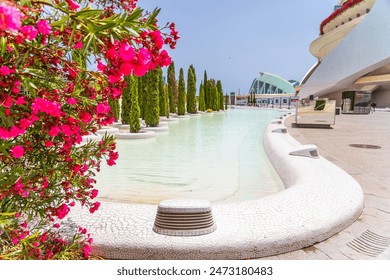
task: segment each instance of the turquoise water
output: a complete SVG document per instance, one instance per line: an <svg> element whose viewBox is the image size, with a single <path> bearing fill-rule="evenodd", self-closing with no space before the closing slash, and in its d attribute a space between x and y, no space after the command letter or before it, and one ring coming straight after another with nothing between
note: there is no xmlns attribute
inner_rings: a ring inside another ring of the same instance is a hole
<svg viewBox="0 0 390 280"><path fill-rule="evenodd" d="M99 191L99 197L108 200L147 203L158 203L163 199L180 198L207 199L213 202L224 202L239 201L259 198L279 191L284 188L278 176L270 164L262 146L262 135L267 125L276 117L280 116L281 112L271 110L235 109L226 112L222 112L190 118L168 123L169 132L158 133L156 138L140 140L117 140L117 149L120 156L115 167L103 166L97 177L97 187Z"/></svg>

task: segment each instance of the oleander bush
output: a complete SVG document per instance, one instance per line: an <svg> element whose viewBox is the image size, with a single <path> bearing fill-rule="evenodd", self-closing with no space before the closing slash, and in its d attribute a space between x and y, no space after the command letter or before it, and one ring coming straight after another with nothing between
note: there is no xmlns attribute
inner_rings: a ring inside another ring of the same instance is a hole
<svg viewBox="0 0 390 280"><path fill-rule="evenodd" d="M173 22L160 29L156 20L159 10L148 13L137 7L137 0L89 0L31 0L9 1L0 1L0 259L67 259L88 258L91 251L92 237L85 228L75 228L71 236L66 233L64 219L73 208L79 205L93 213L99 208L100 202L95 200L98 194L95 184L94 174L99 171L102 160L106 160L109 165L114 165L119 155L115 150L114 138L106 135L99 141L82 142L82 136L96 132L102 126L112 124L114 119L108 101L119 99L126 84L124 77L131 75L143 77L149 70L169 65L171 60L163 45L174 48L178 35Z"/></svg>

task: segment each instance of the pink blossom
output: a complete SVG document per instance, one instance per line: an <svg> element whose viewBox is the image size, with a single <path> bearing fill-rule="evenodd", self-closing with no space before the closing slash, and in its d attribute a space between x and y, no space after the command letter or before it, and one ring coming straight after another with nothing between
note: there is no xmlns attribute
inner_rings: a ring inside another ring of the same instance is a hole
<svg viewBox="0 0 390 280"><path fill-rule="evenodd" d="M101 61L98 61L98 63L97 67L99 71L104 72L107 67L105 64L101 63Z"/></svg>
<svg viewBox="0 0 390 280"><path fill-rule="evenodd" d="M90 213L93 213L98 210L101 204L100 202L97 202L93 203L89 210Z"/></svg>
<svg viewBox="0 0 390 280"><path fill-rule="evenodd" d="M80 6L80 5L72 0L66 0L68 4L70 10L77 10Z"/></svg>
<svg viewBox="0 0 390 280"><path fill-rule="evenodd" d="M36 98L32 104L33 113L36 114L40 113L38 112L43 112L51 116L58 117L60 116L61 112L61 106L56 102L52 102L42 98Z"/></svg>
<svg viewBox="0 0 390 280"><path fill-rule="evenodd" d="M110 111L110 106L107 105L103 103L99 103L96 108L97 113L100 114L104 114Z"/></svg>
<svg viewBox="0 0 390 280"><path fill-rule="evenodd" d="M172 59L171 58L168 54L166 50L162 50L160 54L160 57L161 61L160 66L168 66L172 63Z"/></svg>
<svg viewBox="0 0 390 280"><path fill-rule="evenodd" d="M68 98L67 101L67 103L70 105L76 105L77 104L77 100L76 99L71 97L72 98Z"/></svg>
<svg viewBox="0 0 390 280"><path fill-rule="evenodd" d="M35 39L38 33L38 31L34 26L26 25L27 26L23 26L20 31L26 38L30 40L30 41Z"/></svg>
<svg viewBox="0 0 390 280"><path fill-rule="evenodd" d="M92 247L90 245L86 244L83 246L83 249L84 257L87 258L89 257L92 250Z"/></svg>
<svg viewBox="0 0 390 280"><path fill-rule="evenodd" d="M60 128L57 126L53 127L52 127L49 132L49 136L54 137L58 135L60 131Z"/></svg>
<svg viewBox="0 0 390 280"><path fill-rule="evenodd" d="M120 90L116 88L112 88L111 91L113 97L115 98L119 98L122 94L122 90Z"/></svg>
<svg viewBox="0 0 390 280"><path fill-rule="evenodd" d="M51 33L52 29L51 25L46 20L42 19L37 22L37 28L39 32L43 35L49 35Z"/></svg>
<svg viewBox="0 0 390 280"><path fill-rule="evenodd" d="M66 204L62 204L61 206L56 209L56 212L59 219L64 219L62 218L66 217L70 210L69 208Z"/></svg>
<svg viewBox="0 0 390 280"><path fill-rule="evenodd" d="M10 73L10 69L6 66L1 66L0 69L0 75L5 76L9 75Z"/></svg>
<svg viewBox="0 0 390 280"><path fill-rule="evenodd" d="M120 67L120 72L125 76L126 76L130 75L133 69L133 67L131 63L123 63Z"/></svg>
<svg viewBox="0 0 390 280"><path fill-rule="evenodd" d="M91 192L91 199L95 199L93 198L97 197L98 193L98 190L97 189L93 189Z"/></svg>
<svg viewBox="0 0 390 280"><path fill-rule="evenodd" d="M148 71L149 70L147 66L143 65L137 65L134 70L134 75L137 76L144 76Z"/></svg>
<svg viewBox="0 0 390 280"><path fill-rule="evenodd" d="M119 75L117 74L115 75L109 75L108 77L109 83L113 84L121 80L122 76L123 75Z"/></svg>
<svg viewBox="0 0 390 280"><path fill-rule="evenodd" d="M119 55L122 60L126 62L130 61L134 58L135 54L135 53L134 49L132 45L128 43L125 43L121 45L119 49Z"/></svg>
<svg viewBox="0 0 390 280"><path fill-rule="evenodd" d="M24 98L25 97L21 96L20 97L19 96L15 102L16 105L23 105L27 103Z"/></svg>
<svg viewBox="0 0 390 280"><path fill-rule="evenodd" d="M46 141L45 143L45 147L51 147L55 144L51 141Z"/></svg>
<svg viewBox="0 0 390 280"><path fill-rule="evenodd" d="M12 238L12 243L15 245L17 245L19 242L18 238Z"/></svg>
<svg viewBox="0 0 390 280"><path fill-rule="evenodd" d="M117 53L115 47L111 47L106 53L106 57L110 59L115 59L117 57Z"/></svg>
<svg viewBox="0 0 390 280"><path fill-rule="evenodd" d="M159 50L160 49L163 47L164 41L161 35L161 32L158 30L156 30L154 31L149 34L152 40Z"/></svg>
<svg viewBox="0 0 390 280"><path fill-rule="evenodd" d="M73 134L73 132L70 126L66 124L61 126L61 130L64 134L64 135L68 136L72 136Z"/></svg>
<svg viewBox="0 0 390 280"><path fill-rule="evenodd" d="M24 150L23 146L17 145L18 146L14 146L11 150L12 155L13 153L14 158L21 158L24 154Z"/></svg>
<svg viewBox="0 0 390 280"><path fill-rule="evenodd" d="M139 63L143 65L148 65L150 62L151 57L149 51L145 48L141 48L138 53L137 58Z"/></svg>
<svg viewBox="0 0 390 280"><path fill-rule="evenodd" d="M9 31L14 32L18 31L21 25L21 15L20 11L16 8L3 2L1 3L0 4L0 31Z"/></svg>
<svg viewBox="0 0 390 280"><path fill-rule="evenodd" d="M81 41L79 41L74 45L74 49L82 49L83 47L83 45Z"/></svg>
<svg viewBox="0 0 390 280"><path fill-rule="evenodd" d="M25 118L24 118L20 120L19 124L20 128L25 130L26 129L31 126L32 122L29 120Z"/></svg>
<svg viewBox="0 0 390 280"><path fill-rule="evenodd" d="M87 123L88 123L92 121L92 115L86 112L85 112L81 114L80 118L82 122Z"/></svg>

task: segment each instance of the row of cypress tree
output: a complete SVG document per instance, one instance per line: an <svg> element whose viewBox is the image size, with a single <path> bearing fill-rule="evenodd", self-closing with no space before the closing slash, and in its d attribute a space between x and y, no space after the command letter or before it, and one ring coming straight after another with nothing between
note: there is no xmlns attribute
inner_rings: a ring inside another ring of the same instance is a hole
<svg viewBox="0 0 390 280"><path fill-rule="evenodd" d="M204 72L204 78L200 86L198 100L196 94L196 73L193 64L188 68L187 77L187 84L185 83L184 72L182 67L179 72L179 80L176 81L174 61L167 69L167 84L165 84L162 68L158 68L141 77L130 76L126 77L126 87L123 91L121 102L121 107L117 101L109 101L114 117L118 122L120 110L120 118L123 124L129 124L131 133L140 131L140 117L144 120L146 125L150 127L155 127L159 125L159 116L165 116L169 117L169 113L176 113L183 116L187 113L195 114L199 111L205 111L209 109L216 111L226 109L223 93L221 81L207 78L207 71Z"/></svg>

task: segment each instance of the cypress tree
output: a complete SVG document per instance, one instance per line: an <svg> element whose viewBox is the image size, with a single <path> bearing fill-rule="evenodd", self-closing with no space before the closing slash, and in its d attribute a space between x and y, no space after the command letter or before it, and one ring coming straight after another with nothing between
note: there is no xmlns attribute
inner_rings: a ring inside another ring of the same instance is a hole
<svg viewBox="0 0 390 280"><path fill-rule="evenodd" d="M205 107L206 111L207 109L211 109L210 102L209 103L208 87L209 87L207 75L206 69L204 72L204 78L203 82L204 88L204 97Z"/></svg>
<svg viewBox="0 0 390 280"><path fill-rule="evenodd" d="M163 72L161 68L158 68L159 80L159 116L165 116L167 115L166 110L166 105L167 101L166 97L166 93L163 76Z"/></svg>
<svg viewBox="0 0 390 280"><path fill-rule="evenodd" d="M111 115L114 119L116 123L119 119L119 110L120 112L119 100L117 99L108 98L108 104L111 108Z"/></svg>
<svg viewBox="0 0 390 280"><path fill-rule="evenodd" d="M144 84L146 81L147 85L144 89L146 89L146 97L144 107L145 105L145 124L149 127L154 127L158 126L159 122L159 70L152 70L147 73L144 77L145 77Z"/></svg>
<svg viewBox="0 0 390 280"><path fill-rule="evenodd" d="M137 80L138 82L138 99L141 112L141 118L144 119L145 119L145 107L146 103L147 91L148 84L147 75L145 74L144 76L140 77L139 76Z"/></svg>
<svg viewBox="0 0 390 280"><path fill-rule="evenodd" d="M138 99L138 85L137 81L140 80L131 75L130 77L131 97L130 121L130 132L135 133L139 132L140 128L141 128L140 123L140 109Z"/></svg>
<svg viewBox="0 0 390 280"><path fill-rule="evenodd" d="M204 94L204 87L202 83L200 84L199 93L199 110L202 111L206 111L205 107Z"/></svg>
<svg viewBox="0 0 390 280"><path fill-rule="evenodd" d="M193 114L197 113L196 94L196 83L194 69L192 65L191 65L188 70L187 83L187 109L188 113L192 113Z"/></svg>
<svg viewBox="0 0 390 280"><path fill-rule="evenodd" d="M184 72L183 68L180 68L179 78L178 93L178 115L185 115L186 109L186 90L184 76Z"/></svg>
<svg viewBox="0 0 390 280"><path fill-rule="evenodd" d="M208 82L208 86L209 85L207 89L209 97L210 108L214 111L218 111L219 109L219 100L218 93L216 85L215 80L209 80Z"/></svg>
<svg viewBox="0 0 390 280"><path fill-rule="evenodd" d="M167 72L167 78L168 76L167 82L167 86L169 105L169 112L172 113L176 113L177 101L177 95L175 98L175 91L174 87L176 87L176 82L175 71L174 62L172 62L169 66Z"/></svg>
<svg viewBox="0 0 390 280"><path fill-rule="evenodd" d="M228 110L228 96L226 93L225 98L225 110Z"/></svg>
<svg viewBox="0 0 390 280"><path fill-rule="evenodd" d="M218 97L217 97L219 101L218 104L219 102L219 110L224 110L224 97L223 93L222 84L220 80L219 81L218 79L217 84Z"/></svg>
<svg viewBox="0 0 390 280"><path fill-rule="evenodd" d="M126 76L128 77L125 77L126 85L122 93L121 115L121 118L122 124L128 124L130 123L130 119L131 99L131 80L130 76Z"/></svg>

